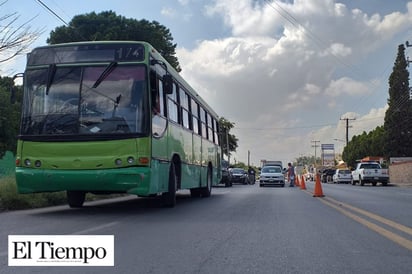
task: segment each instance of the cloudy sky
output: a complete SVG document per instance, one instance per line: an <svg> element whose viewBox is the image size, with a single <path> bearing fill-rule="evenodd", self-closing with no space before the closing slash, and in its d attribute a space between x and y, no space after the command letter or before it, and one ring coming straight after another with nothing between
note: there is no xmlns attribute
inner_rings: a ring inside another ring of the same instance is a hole
<svg viewBox="0 0 412 274"><path fill-rule="evenodd" d="M69 22L74 15L110 10L129 18L155 20L169 28L177 46L177 54L182 70L182 75L219 114L235 124L232 133L239 137L238 150L230 159L247 163L250 150L250 164L259 165L261 159L292 161L300 156L320 155L321 150L313 145L334 144L337 153L342 150L346 136L345 119L349 119L349 137L372 130L383 123L388 97L388 79L393 67L399 45L408 40L412 42L412 1L400 0L211 0L148 0L144 1L126 0L75 1L69 0L41 0L65 22ZM30 18L33 29L44 29L44 33L32 46L44 45L51 30L64 23L35 0L9 1L0 7L0 16L17 11L21 22ZM0 67L0 75L7 76L23 71L25 59L23 55Z"/></svg>

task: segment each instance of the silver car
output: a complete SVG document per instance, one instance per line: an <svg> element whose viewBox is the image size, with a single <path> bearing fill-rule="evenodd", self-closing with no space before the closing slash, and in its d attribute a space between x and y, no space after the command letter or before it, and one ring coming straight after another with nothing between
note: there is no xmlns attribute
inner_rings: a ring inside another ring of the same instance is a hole
<svg viewBox="0 0 412 274"><path fill-rule="evenodd" d="M277 166L264 166L261 170L260 174L259 183L260 187L262 187L268 185L279 186L284 187L285 185L285 179L281 167Z"/></svg>
<svg viewBox="0 0 412 274"><path fill-rule="evenodd" d="M334 176L333 174L333 183L339 183L337 184L343 183L349 184L352 180L352 175L350 170L348 169L337 169L335 172Z"/></svg>

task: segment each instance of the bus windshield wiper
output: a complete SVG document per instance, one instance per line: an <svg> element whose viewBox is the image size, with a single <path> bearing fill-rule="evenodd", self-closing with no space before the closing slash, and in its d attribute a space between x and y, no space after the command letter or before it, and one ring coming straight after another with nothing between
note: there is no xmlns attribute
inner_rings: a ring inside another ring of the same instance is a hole
<svg viewBox="0 0 412 274"><path fill-rule="evenodd" d="M92 88L97 88L100 84L114 69L117 65L117 62L111 62L105 69L93 85Z"/></svg>
<svg viewBox="0 0 412 274"><path fill-rule="evenodd" d="M50 64L48 68L47 82L46 89L46 95L50 94L49 93L50 87L53 81L55 73L56 73L56 65L54 64Z"/></svg>

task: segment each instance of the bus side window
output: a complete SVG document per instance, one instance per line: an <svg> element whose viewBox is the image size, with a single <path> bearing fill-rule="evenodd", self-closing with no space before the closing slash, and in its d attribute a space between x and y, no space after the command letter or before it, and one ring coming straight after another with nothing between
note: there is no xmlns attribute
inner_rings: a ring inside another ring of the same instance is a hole
<svg viewBox="0 0 412 274"><path fill-rule="evenodd" d="M160 107L158 106L159 98L157 83L156 73L153 71L151 71L150 74L150 88L151 98L151 102L152 112L153 110L154 114L158 114L160 111Z"/></svg>
<svg viewBox="0 0 412 274"><path fill-rule="evenodd" d="M220 145L219 134L219 127L218 123L214 118L213 121L213 126L214 140L215 144Z"/></svg>
<svg viewBox="0 0 412 274"><path fill-rule="evenodd" d="M193 132L200 135L199 118L199 108L198 104L195 100L191 100L191 108L192 120Z"/></svg>
<svg viewBox="0 0 412 274"><path fill-rule="evenodd" d="M207 123L208 139L213 142L214 142L214 141L213 137L214 139L213 126L213 121L211 115L208 113L206 114L207 118Z"/></svg>
<svg viewBox="0 0 412 274"><path fill-rule="evenodd" d="M178 105L177 88L175 84L173 84L173 93L169 94L168 95L167 105L168 111L168 119L174 122L179 123Z"/></svg>
<svg viewBox="0 0 412 274"><path fill-rule="evenodd" d="M200 107L200 126L202 138L203 137L207 139L208 137L208 135L206 123L207 123L206 120L207 118L205 110L204 111L203 107Z"/></svg>
<svg viewBox="0 0 412 274"><path fill-rule="evenodd" d="M152 99L152 110L154 114L164 116L165 114L164 107L163 86L161 79L157 77L156 73L151 71L150 78L151 95Z"/></svg>
<svg viewBox="0 0 412 274"><path fill-rule="evenodd" d="M159 86L156 98L156 107L160 115L165 116L164 101L163 84L163 82L159 79L158 83L159 85Z"/></svg>
<svg viewBox="0 0 412 274"><path fill-rule="evenodd" d="M184 128L191 129L190 125L189 114L189 97L187 93L186 93L184 89L180 88L179 90L180 96L179 95L180 100L181 116L181 122Z"/></svg>

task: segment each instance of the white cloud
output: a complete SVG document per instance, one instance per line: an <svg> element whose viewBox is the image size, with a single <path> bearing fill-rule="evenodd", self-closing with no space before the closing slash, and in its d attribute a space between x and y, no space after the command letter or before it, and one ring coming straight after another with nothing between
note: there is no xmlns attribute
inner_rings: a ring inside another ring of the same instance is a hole
<svg viewBox="0 0 412 274"><path fill-rule="evenodd" d="M165 16L168 17L174 18L176 15L177 14L175 9L173 9L168 7L164 7L162 8L160 13Z"/></svg>
<svg viewBox="0 0 412 274"><path fill-rule="evenodd" d="M368 84L368 83L356 81L347 77L342 77L342 78L335 80L331 80L329 86L326 88L325 93L326 95L336 97L336 96L347 95L353 96L354 98L359 97L366 94L370 94L373 92Z"/></svg>
<svg viewBox="0 0 412 274"><path fill-rule="evenodd" d="M162 7L160 13L161 15L171 19L177 19L181 20L185 22L189 22L193 17L193 16L192 12L188 6L190 2L189 0L180 0L179 3L181 4L181 8L179 7L173 7L175 8L167 7Z"/></svg>
<svg viewBox="0 0 412 274"><path fill-rule="evenodd" d="M247 150L252 150L255 163L261 157L280 154L281 159L290 161L301 154L312 153L310 140L314 138L328 143L343 135L340 118L349 109L357 111L353 134L359 129L371 130L383 123L386 98L380 98L383 107L363 113L369 109L365 98L376 96L371 94L381 87L376 83L387 82L377 78L364 77L357 62L381 47L392 37L412 26L410 18L412 4L408 4L409 11L405 13L394 13L381 16L377 14L370 16L358 9L350 10L344 5L331 0L318 0L314 1L296 0L292 3L279 2L267 4L250 0L218 0L207 6L207 15L212 16L222 16L226 25L232 29L232 37L207 41L200 41L195 49L189 50L182 48L176 50L183 69L183 75L213 106L218 113L236 124L234 133L239 139L239 147L237 155L244 161ZM367 76L370 71L363 71ZM343 75L337 77L338 72Z"/></svg>
<svg viewBox="0 0 412 274"><path fill-rule="evenodd" d="M272 7L264 3L260 3L256 1L248 0L247 1L227 0L220 1L215 0L214 3L206 7L206 13L210 16L221 15L226 25L231 27L233 35L238 36L245 36L266 34L277 29L280 24L276 23L280 21L279 15L274 14Z"/></svg>
<svg viewBox="0 0 412 274"><path fill-rule="evenodd" d="M337 57L343 57L351 55L352 51L351 48L347 47L344 45L340 43L332 43L328 49L326 49L325 54L326 55L333 55Z"/></svg>
<svg viewBox="0 0 412 274"><path fill-rule="evenodd" d="M183 6L187 6L190 2L190 0L178 0L179 4Z"/></svg>

